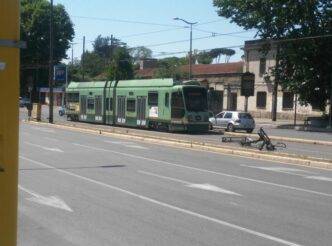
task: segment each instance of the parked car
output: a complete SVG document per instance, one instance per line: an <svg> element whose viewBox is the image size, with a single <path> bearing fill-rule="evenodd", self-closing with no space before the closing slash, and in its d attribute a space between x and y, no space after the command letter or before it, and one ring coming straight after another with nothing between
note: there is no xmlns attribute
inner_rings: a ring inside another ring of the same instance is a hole
<svg viewBox="0 0 332 246"><path fill-rule="evenodd" d="M209 120L212 124L214 126L220 127L232 132L236 130L244 130L248 132L249 133L253 132L253 131L255 127L255 122L253 118L249 113L233 111L224 111L219 113L214 116L209 118Z"/></svg>
<svg viewBox="0 0 332 246"><path fill-rule="evenodd" d="M25 107L29 105L30 103L30 99L26 97L19 97L19 106L21 107Z"/></svg>
<svg viewBox="0 0 332 246"><path fill-rule="evenodd" d="M65 106L61 106L60 108L59 106L59 112L58 110L59 116L61 116L65 115Z"/></svg>

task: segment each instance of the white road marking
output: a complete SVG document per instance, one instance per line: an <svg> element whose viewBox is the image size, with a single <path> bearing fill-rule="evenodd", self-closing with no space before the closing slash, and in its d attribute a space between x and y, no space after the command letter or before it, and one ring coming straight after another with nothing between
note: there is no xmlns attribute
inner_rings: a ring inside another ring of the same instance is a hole
<svg viewBox="0 0 332 246"><path fill-rule="evenodd" d="M45 139L50 141L59 142L59 140L54 138L48 137L42 137Z"/></svg>
<svg viewBox="0 0 332 246"><path fill-rule="evenodd" d="M313 172L307 171L299 169L292 168L280 167L274 167L258 166L254 166L242 164L240 166L257 169L282 173L284 173L297 176L305 177L306 175L295 173L297 172L311 174L316 174Z"/></svg>
<svg viewBox="0 0 332 246"><path fill-rule="evenodd" d="M123 145L126 147L140 149L145 149L145 150L149 149L149 148L138 145Z"/></svg>
<svg viewBox="0 0 332 246"><path fill-rule="evenodd" d="M137 172L152 176L164 179L166 179L181 183L188 187L193 188L195 188L210 191L218 192L232 195L241 196L243 195L241 195L232 191L227 190L207 183L205 184L197 184L182 180L165 176L153 173L140 170Z"/></svg>
<svg viewBox="0 0 332 246"><path fill-rule="evenodd" d="M55 133L55 130L51 129L44 128L40 127L29 127L32 129L44 132L49 133Z"/></svg>
<svg viewBox="0 0 332 246"><path fill-rule="evenodd" d="M306 176L305 178L309 179L313 179L317 180L324 181L332 182L332 178L321 176Z"/></svg>
<svg viewBox="0 0 332 246"><path fill-rule="evenodd" d="M299 191L314 194L323 196L332 197L332 194L325 193L296 187L285 185L275 183L266 181L260 180L234 175L209 170L198 168L188 166L169 162L145 157L126 153L100 148L93 147L76 143L73 143L74 145L87 148L89 149L101 151L108 152L125 156L133 158L145 160L157 163L184 168L201 172L213 174L227 177L239 179L262 184L269 185L282 188Z"/></svg>
<svg viewBox="0 0 332 246"><path fill-rule="evenodd" d="M53 196L47 196L49 197L43 196L25 188L20 185L18 185L18 188L34 197L26 199L32 201L34 201L33 202L44 205L60 209L70 212L74 212L73 211L64 201L57 197Z"/></svg>
<svg viewBox="0 0 332 246"><path fill-rule="evenodd" d="M58 148L51 148L36 144L35 144L28 142L24 142L25 144L40 148L48 151L63 153L64 151Z"/></svg>
<svg viewBox="0 0 332 246"><path fill-rule="evenodd" d="M129 148L144 149L149 149L149 148L138 145L132 142L128 142L116 141L112 141L106 140L103 142L107 143L121 145Z"/></svg>
<svg viewBox="0 0 332 246"><path fill-rule="evenodd" d="M167 208L189 215L215 223L224 226L250 234L259 237L279 243L284 245L293 246L300 246L302 245L289 241L263 233L231 223L215 218L211 217L186 209L181 208L164 202L159 201L155 199L145 196L111 185L89 178L67 171L58 168L27 158L23 156L20 156L21 159L34 163L41 166L46 167L82 180L88 181L88 182L102 186L113 190L118 191L145 201Z"/></svg>

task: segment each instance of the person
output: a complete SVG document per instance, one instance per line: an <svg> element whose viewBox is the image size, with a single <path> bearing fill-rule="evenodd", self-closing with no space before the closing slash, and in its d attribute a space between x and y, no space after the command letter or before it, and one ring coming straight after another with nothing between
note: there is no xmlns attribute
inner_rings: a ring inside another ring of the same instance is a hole
<svg viewBox="0 0 332 246"><path fill-rule="evenodd" d="M28 111L28 120L31 120L31 117L33 106L32 102L28 102L30 103L27 103L26 107Z"/></svg>

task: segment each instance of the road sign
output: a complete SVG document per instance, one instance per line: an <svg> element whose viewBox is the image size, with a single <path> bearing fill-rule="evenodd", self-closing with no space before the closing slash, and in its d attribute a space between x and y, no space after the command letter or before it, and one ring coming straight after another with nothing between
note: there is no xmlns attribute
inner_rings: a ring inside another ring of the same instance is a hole
<svg viewBox="0 0 332 246"><path fill-rule="evenodd" d="M65 84L67 77L67 66L63 65L55 65L54 68L54 81L57 82L64 82Z"/></svg>
<svg viewBox="0 0 332 246"><path fill-rule="evenodd" d="M255 74L248 72L244 73L243 73L241 77L241 96L247 96L245 97L254 96L254 90L255 78Z"/></svg>

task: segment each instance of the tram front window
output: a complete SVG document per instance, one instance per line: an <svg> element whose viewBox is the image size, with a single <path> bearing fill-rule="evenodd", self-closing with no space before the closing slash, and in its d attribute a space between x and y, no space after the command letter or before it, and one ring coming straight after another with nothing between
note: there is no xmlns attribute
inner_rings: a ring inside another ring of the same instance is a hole
<svg viewBox="0 0 332 246"><path fill-rule="evenodd" d="M186 107L188 111L196 112L201 111L207 111L208 107L207 106L207 94L206 89L202 88L184 88L184 94Z"/></svg>
<svg viewBox="0 0 332 246"><path fill-rule="evenodd" d="M171 115L172 118L180 118L184 117L185 113L185 110L184 105L182 92L174 92L172 93L171 104L172 108Z"/></svg>

